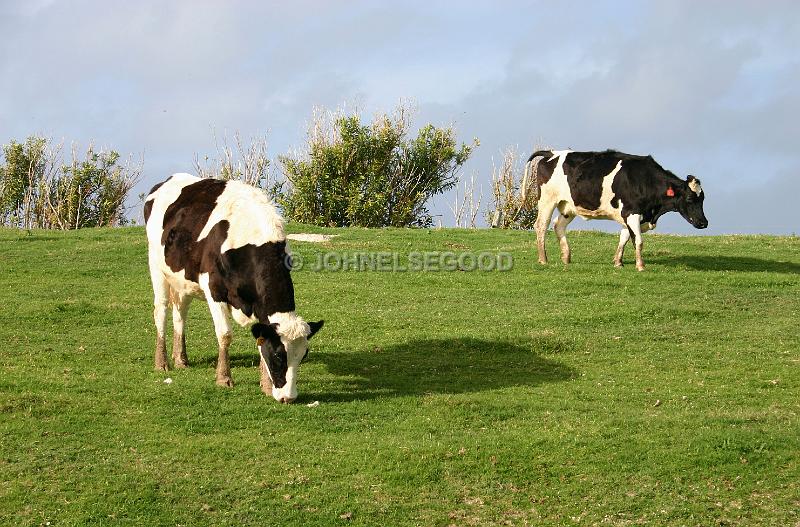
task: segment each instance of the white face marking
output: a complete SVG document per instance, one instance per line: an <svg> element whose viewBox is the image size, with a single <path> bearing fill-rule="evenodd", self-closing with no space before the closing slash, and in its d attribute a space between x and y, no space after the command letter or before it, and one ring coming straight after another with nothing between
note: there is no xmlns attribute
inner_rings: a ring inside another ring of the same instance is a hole
<svg viewBox="0 0 800 527"><path fill-rule="evenodd" d="M308 341L307 337L310 333L310 326L294 312L277 312L269 316L269 322L278 324L277 330L287 354L287 363L286 384L282 389L273 388L273 396L276 400L280 400L282 396L291 399L297 398L296 379L297 371L308 346Z"/></svg>
<svg viewBox="0 0 800 527"><path fill-rule="evenodd" d="M308 340L304 337L296 339L290 341L282 337L281 340L287 352L287 362L290 367L298 367L308 347Z"/></svg>
<svg viewBox="0 0 800 527"><path fill-rule="evenodd" d="M292 400L297 399L297 389L296 385L297 377L297 371L308 346L308 340L304 337L288 341L284 337L280 337L287 354L287 359L286 384L281 388L273 387L273 397L280 402L284 398Z"/></svg>
<svg viewBox="0 0 800 527"><path fill-rule="evenodd" d="M700 183L699 180L695 179L688 183L689 188L699 197L700 196L702 192L702 188Z"/></svg>

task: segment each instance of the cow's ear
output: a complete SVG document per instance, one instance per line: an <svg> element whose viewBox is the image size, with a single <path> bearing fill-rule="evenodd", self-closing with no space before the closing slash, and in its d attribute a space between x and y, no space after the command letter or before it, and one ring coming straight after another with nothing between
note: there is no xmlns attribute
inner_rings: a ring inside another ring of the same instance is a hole
<svg viewBox="0 0 800 527"><path fill-rule="evenodd" d="M254 338L278 338L277 332L277 328L278 324L269 324L255 323L251 328L251 332Z"/></svg>
<svg viewBox="0 0 800 527"><path fill-rule="evenodd" d="M317 322L310 322L309 325L311 329L311 331L307 337L309 339L315 334L322 328L324 324L324 320L321 320Z"/></svg>
<svg viewBox="0 0 800 527"><path fill-rule="evenodd" d="M686 181L688 182L686 183L691 183L692 181L696 181L697 179L692 175L688 175Z"/></svg>

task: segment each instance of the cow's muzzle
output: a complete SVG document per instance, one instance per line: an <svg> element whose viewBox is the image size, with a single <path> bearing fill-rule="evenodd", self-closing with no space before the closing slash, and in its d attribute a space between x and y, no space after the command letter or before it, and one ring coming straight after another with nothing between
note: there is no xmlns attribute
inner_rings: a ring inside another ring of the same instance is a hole
<svg viewBox="0 0 800 527"><path fill-rule="evenodd" d="M277 401L284 404L290 404L297 399L297 391L293 389L294 390L281 389L273 388L272 397Z"/></svg>

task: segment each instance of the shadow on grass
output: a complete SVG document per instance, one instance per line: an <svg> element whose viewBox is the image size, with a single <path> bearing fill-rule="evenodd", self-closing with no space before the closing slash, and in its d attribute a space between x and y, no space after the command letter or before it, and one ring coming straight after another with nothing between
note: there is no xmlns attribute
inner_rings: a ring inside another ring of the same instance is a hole
<svg viewBox="0 0 800 527"><path fill-rule="evenodd" d="M356 353L325 353L314 356L312 360L324 363L330 373L344 378L340 381L343 390L313 393L313 397L325 401L353 401L395 396L476 392L514 386L534 386L546 383L563 381L574 377L577 373L574 369L540 355L564 351L564 343L550 339L541 339L519 343L488 341L466 338L419 340Z"/></svg>
<svg viewBox="0 0 800 527"><path fill-rule="evenodd" d="M649 259L654 263L667 266L683 266L698 270L713 271L771 272L789 274L800 274L800 264L790 262L769 260L753 257L723 256L670 256L672 257L655 258Z"/></svg>

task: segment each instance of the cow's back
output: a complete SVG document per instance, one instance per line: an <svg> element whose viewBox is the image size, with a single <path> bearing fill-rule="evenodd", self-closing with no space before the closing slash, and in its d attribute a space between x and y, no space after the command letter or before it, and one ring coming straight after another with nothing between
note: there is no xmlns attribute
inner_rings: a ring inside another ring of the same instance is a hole
<svg viewBox="0 0 800 527"><path fill-rule="evenodd" d="M570 214L577 214L585 218L603 217L620 221L620 200L629 206L649 188L654 188L656 181L668 174L652 157L633 155L611 150L597 152L551 151L551 157L542 159L552 165L553 179L546 182L542 192L548 200L554 203L566 202L565 210Z"/></svg>
<svg viewBox="0 0 800 527"><path fill-rule="evenodd" d="M173 289L199 295L202 276L206 276L207 286L216 301L224 301L250 315L255 310L293 311L294 307L293 289L287 264L286 245L283 220L270 200L261 190L237 181L202 179L186 174L177 174L153 188L146 199L145 210L151 270L157 269L166 277Z"/></svg>

